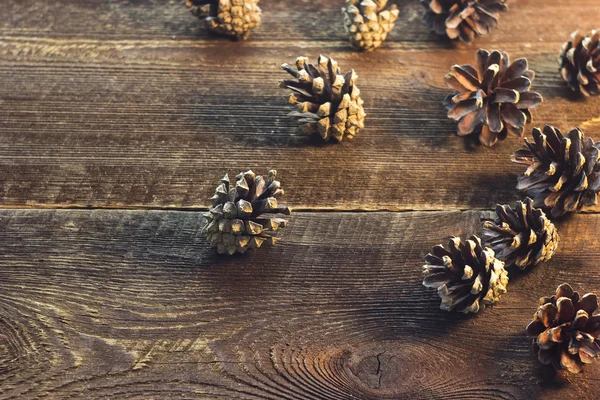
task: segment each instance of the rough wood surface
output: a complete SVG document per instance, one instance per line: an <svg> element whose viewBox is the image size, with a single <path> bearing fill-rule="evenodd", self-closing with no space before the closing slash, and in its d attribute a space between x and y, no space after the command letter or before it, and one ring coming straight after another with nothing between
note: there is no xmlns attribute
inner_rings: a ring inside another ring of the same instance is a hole
<svg viewBox="0 0 600 400"><path fill-rule="evenodd" d="M245 43L210 36L179 0L2 0L0 10L0 377L0 399L361 399L515 399L600 399L600 372L597 364L578 376L554 374L537 364L524 330L540 298L567 280L582 291L600 291L600 207L559 222L560 248L551 262L512 277L507 293L496 307L470 318L441 312L436 294L421 287L423 257L432 245L446 242L450 235L470 235L497 202L512 203L521 196L514 187L521 167L509 163L509 155L522 144L514 137L489 150L458 139L441 103L448 92L442 78L453 64L471 62L478 47L508 51L513 58L526 56L537 75L534 86L547 101L533 113L537 125L551 123L565 130L577 125L600 141L600 99L577 99L561 80L556 60L560 47L573 30L597 28L598 0L508 0L510 11L502 16L499 29L469 47L437 39L420 20L424 10L417 0L398 1L401 15L383 47L372 53L353 52L343 28L342 1L262 0L263 23ZM263 174L276 167L286 192L285 203L297 210L277 247L239 257L219 257L201 236L203 209L224 172L236 173L251 168ZM286 77L278 66L302 54L315 58L321 53L334 57L343 68L355 68L368 115L367 126L352 144L326 145L296 132L277 81Z"/></svg>
<svg viewBox="0 0 600 400"><path fill-rule="evenodd" d="M0 202L4 206L63 207L67 206L203 208L224 171L237 172L251 168L263 172L276 167L286 186L289 204L297 208L420 210L491 208L496 202L517 200L516 177L523 169L510 163L508 157L523 141L513 137L492 149L472 148L455 134L455 123L447 119L441 100L450 92L442 80L453 64L471 62L478 47L507 50L513 58L526 56L537 75L534 86L547 101L533 112L536 124L552 123L565 130L579 125L600 139L600 99L576 100L558 74L557 58L560 47L574 29L593 29L600 6L596 0L561 1L547 0L541 10L538 0L509 1L510 12L502 16L499 29L469 47L438 40L420 20L423 9L417 0L403 2L397 26L381 49L373 53L355 53L347 42L339 5L335 2L263 0L264 22L248 42L235 42L210 36L178 1L62 1L4 0L0 28ZM278 66L302 54L316 58L321 52L337 59L342 68L356 69L368 116L367 125L352 144L326 145L296 132L277 81L287 76Z"/></svg>
<svg viewBox="0 0 600 400"><path fill-rule="evenodd" d="M592 366L579 376L554 376L537 364L524 331L541 295L550 293L564 280L584 291L600 288L598 266L600 215L579 215L559 225L562 239L555 259L526 274L512 276L509 291L498 305L471 318L440 312L438 295L421 287L423 257L432 245L446 241L453 234L469 235L479 224L482 212L335 213L301 213L293 217L280 245L257 254L239 257L218 257L200 236L203 222L195 212L162 211L4 210L0 215L0 398L142 398L347 399L597 399L600 394L600 371Z"/></svg>

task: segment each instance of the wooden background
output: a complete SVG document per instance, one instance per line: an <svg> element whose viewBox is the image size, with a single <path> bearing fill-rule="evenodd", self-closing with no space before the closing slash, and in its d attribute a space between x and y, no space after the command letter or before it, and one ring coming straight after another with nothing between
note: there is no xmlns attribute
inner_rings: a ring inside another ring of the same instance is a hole
<svg viewBox="0 0 600 400"><path fill-rule="evenodd" d="M1 0L0 17L0 398L141 399L592 399L600 398L600 363L577 375L554 374L537 363L524 332L541 296L552 293L559 283L569 282L582 292L600 290L600 207L558 222L561 243L554 259L529 273L512 275L509 291L497 306L469 318L440 311L437 295L421 287L421 261L432 245L474 232L497 202L513 204L521 196L514 188L522 167L510 163L509 156L522 142L513 137L488 150L454 136L455 124L447 119L441 101L448 92L442 78L453 64L470 62L479 47L504 50L514 58L526 55L537 74L534 87L546 100L533 114L537 125L550 123L567 130L577 125L600 140L600 99L581 99L571 93L559 76L556 60L560 46L574 29L594 29L600 10L598 0L509 0L510 11L502 16L499 30L469 46L438 40L420 21L424 10L417 0L400 1L401 16L384 48L361 55L347 45L340 12L342 1L263 0L264 23L245 43L209 36L178 0L53 1ZM286 192L285 202L296 210L277 247L239 257L218 257L201 236L202 212L222 174L251 169L261 173L276 167ZM367 127L354 141L331 146L297 133L276 82L286 76L278 67L302 54L315 58L321 53L335 58L342 67L356 69L368 114Z"/></svg>

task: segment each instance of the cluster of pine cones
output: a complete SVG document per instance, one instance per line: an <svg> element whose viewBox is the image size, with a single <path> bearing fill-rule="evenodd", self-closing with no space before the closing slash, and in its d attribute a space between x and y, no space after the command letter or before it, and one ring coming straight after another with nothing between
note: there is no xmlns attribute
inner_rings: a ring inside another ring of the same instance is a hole
<svg viewBox="0 0 600 400"><path fill-rule="evenodd" d="M499 13L507 10L504 0L420 0L427 10L422 20L434 32L439 35L469 43L477 36L485 36L498 25ZM346 0L346 7L342 8L344 25L351 44L361 50L372 50L380 46L394 26L399 14L398 7L394 4L386 8L388 0ZM260 25L261 19L261 10L257 4L260 0L187 0L186 4L194 16L204 21L209 29L217 33L239 39L246 39L252 29Z"/></svg>
<svg viewBox="0 0 600 400"><path fill-rule="evenodd" d="M510 270L523 270L549 260L557 250L559 238L556 228L550 220L597 204L600 191L600 144L576 128L564 135L555 127L548 125L543 128L533 128L533 140L525 139L525 147L512 154L512 162L526 165L527 169L518 179L517 188L529 197L514 208L499 204L496 209L497 219L483 222L483 241L475 235L465 242L453 237L447 249L439 244L426 257L423 286L437 289L443 310L470 313L495 304L507 290ZM506 138L509 133L518 137L524 137L525 125L532 122L532 109L543 102L542 95L531 90L535 75L524 58L510 62L508 54L497 51L478 50L474 65L454 65L445 79L448 86L456 91L443 101L449 118L458 121L458 136L477 135L482 144L489 147ZM555 296L541 299L539 308L526 332L534 339L533 347L541 363L576 373L587 363L600 356L600 315L593 315L598 306L596 294L588 294L582 297L566 283L559 287ZM560 51L559 64L562 76L572 90L587 96L598 96L600 81L600 32L593 31L586 37L576 31ZM501 11L505 10L504 1L468 2L469 12L460 11L452 1L445 2L432 0L426 19L437 32L469 42L475 35L483 34L496 23L496 15L489 14L489 10Z"/></svg>
<svg viewBox="0 0 600 400"><path fill-rule="evenodd" d="M426 10L422 21L436 34L467 43L471 43L476 37L487 35L492 29L497 27L501 12L507 11L506 0L420 0ZM388 5L388 0L345 0L346 6L342 8L344 26L351 44L358 49L369 51L377 48L386 40L387 36L392 30L399 15L399 10L396 4ZM567 41L561 48L559 60L560 70L563 78L573 90L588 96L596 96L600 94L600 31L593 30L586 36L578 32L572 33L572 40ZM262 12L258 5L260 0L186 0L186 5L194 16L202 20L211 31L237 39L246 39L252 30L260 25ZM516 105L521 112L525 114L525 119L512 107L504 106L509 110L502 110L509 117L502 116L502 120L492 118L490 122L484 124L480 137L483 143L490 146L504 137L507 131L515 133L522 132L522 124L532 121L527 110L541 101L541 97L526 104L532 106L526 108L523 103ZM482 87L484 77L480 70L475 76L479 80L472 86L482 90L484 96L494 94L497 89L506 89L507 78L504 63L499 63L498 80L490 86ZM478 115L460 121L464 124L458 128L463 135L470 130L477 130L483 117ZM533 77L525 74L529 81L519 81L519 87L513 88L523 94L528 91ZM510 97L498 104L515 104ZM488 62L487 67L494 65L493 59ZM485 68L480 62L478 58L478 68ZM489 109L496 115L495 106ZM476 90L467 86L466 91ZM478 108L487 110L487 106ZM458 118L455 113L451 118ZM458 88L459 92L466 88Z"/></svg>
<svg viewBox="0 0 600 400"><path fill-rule="evenodd" d="M372 50L380 46L394 27L399 11L396 5L386 8L387 0L346 0L346 7L342 8L344 19L344 26L348 34L350 43L355 47L361 50ZM237 39L246 39L249 35L251 30L259 26L261 22L261 10L258 6L259 0L187 0L186 4L193 15L204 21L208 29L214 32Z"/></svg>
<svg viewBox="0 0 600 400"><path fill-rule="evenodd" d="M479 311L482 307L495 304L506 291L508 283L508 271L517 268L521 270L532 267L551 258L555 253L559 239L555 226L548 219L542 210L534 208L532 199L526 199L525 202L518 202L514 209L507 205L497 206L496 210L497 218L492 221L485 221L483 225L484 241L475 235L463 244L459 238L451 238L448 251L441 245L433 247L432 252L426 256L426 263L423 268L425 277L423 286L436 288L442 300L441 308L448 311L455 310L466 313Z"/></svg>
<svg viewBox="0 0 600 400"><path fill-rule="evenodd" d="M457 92L447 96L443 103L448 111L448 117L459 122L457 132L459 136L478 135L480 142L489 147L506 138L509 133L523 138L526 124L532 122L532 109L542 103L543 99L540 94L531 90L535 74L529 67L526 59L522 58L510 63L508 54L497 51L480 50L476 53L475 65L454 65L445 78L446 84ZM526 147L515 152L512 157L513 162L527 165L527 170L519 177L517 188L533 199L535 206L546 210L554 218L597 204L600 191L600 142L596 142L591 138L586 138L582 130L577 127L564 136L557 128L547 125L543 129L533 128L533 142L525 139ZM573 35L575 41L564 44L560 60L565 80L576 76L576 83L572 82L573 89L589 95L597 92L600 79L600 34L595 32L583 39L578 33Z"/></svg>
<svg viewBox="0 0 600 400"><path fill-rule="evenodd" d="M564 135L555 127L533 128L533 141L525 140L525 146L512 155L513 162L526 165L527 169L518 179L517 188L529 196L514 207L498 204L495 218L482 222L483 240L475 235L464 241L457 237L451 238L447 247L436 245L425 258L423 286L437 290L443 310L474 313L497 303L507 291L510 271L527 269L549 260L555 254L559 241L557 229L550 219L597 204L600 191L600 145L577 128ZM511 134L523 138L526 124L533 122L532 110L543 102L542 95L531 90L535 75L524 57L511 62L507 52L478 50L473 65L454 65L445 78L446 85L457 91L444 99L449 118L458 122L458 136L476 135L484 146L491 147ZM288 224L283 215L290 215L290 208L278 205L278 198L284 193L272 169L266 178L251 171L239 173L233 181L225 174L216 190L211 207L205 216L204 234L218 252L231 255L277 242L277 232ZM279 82L279 86L290 91L289 102L297 108L289 115L297 121L305 133L318 135L325 141L341 142L344 138L353 139L364 126L366 114L357 84L358 76L353 69L343 73L334 59L320 55L314 65L305 57L296 58L295 67L285 64L280 67L292 77ZM590 294L581 296L568 285L563 283L552 297L544 297L527 330L540 362L578 373L584 365L600 355L600 315L592 315L598 308L597 296ZM424 21L435 33L467 43L497 27L500 13L507 10L505 0L420 0L426 9ZM393 28L399 14L398 7L387 0L348 0L342 10L345 28L352 46L369 51L379 47ZM592 31L587 37L577 32L562 46L558 60L561 74L572 90L587 96L600 95L600 32ZM244 40L262 22L258 0L187 0L187 6L215 32Z"/></svg>
<svg viewBox="0 0 600 400"><path fill-rule="evenodd" d="M576 128L564 135L554 126L533 129L533 141L525 140L526 147L515 152L512 157L514 162L527 165L527 170L518 179L518 188L529 196L524 202L519 201L514 209L505 204L496 207L496 219L483 222L484 240L474 236L463 244L459 238L451 239L448 250L439 244L426 257L423 286L436 288L441 299L441 309L449 311L454 310L465 313L478 312L482 307L494 305L507 290L508 274L511 270L525 270L550 259L556 252L559 240L557 229L545 212L552 218L558 218L587 206L597 205L600 191L600 143L585 137L581 129ZM527 331L534 338L534 349L542 363L575 373L581 371L583 365L600 356L600 315L592 316L598 307L596 295L590 294L580 297L568 284L560 286L555 296L541 299L540 307Z"/></svg>
<svg viewBox="0 0 600 400"><path fill-rule="evenodd" d="M504 0L420 0L427 9L423 19L433 32L454 39L458 38L468 44L477 36L483 36L497 26L500 12L507 10ZM342 8L344 24L350 43L356 48L369 51L380 46L394 26L399 14L398 7L394 4L386 8L388 0L346 0L346 6ZM257 4L260 0L187 0L186 4L194 16L204 21L209 29L217 33L239 39L246 39L252 29L258 27L261 21L261 10Z"/></svg>

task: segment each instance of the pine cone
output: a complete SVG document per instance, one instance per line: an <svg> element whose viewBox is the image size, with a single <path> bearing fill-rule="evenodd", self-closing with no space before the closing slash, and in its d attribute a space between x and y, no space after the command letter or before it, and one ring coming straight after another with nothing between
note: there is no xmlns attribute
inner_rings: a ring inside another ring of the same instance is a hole
<svg viewBox="0 0 600 400"><path fill-rule="evenodd" d="M569 85L573 91L582 93L587 96L596 96L600 94L600 31L593 30L588 36L584 37L578 32L572 33L572 40L567 42L562 46L559 61L560 70L563 78Z"/></svg>
<svg viewBox="0 0 600 400"><path fill-rule="evenodd" d="M501 295L505 293L508 282L508 276L503 262L495 258L493 250L489 247L483 248L480 240L477 236L473 236L463 244L459 238L451 238L448 251L441 245L433 247L432 252L426 256L426 264L423 268L425 277L423 283L425 287L437 288L439 295L442 299L440 309L450 311L454 309L463 313L478 312L481 306L492 305L498 301Z"/></svg>
<svg viewBox="0 0 600 400"><path fill-rule="evenodd" d="M439 35L445 35L452 39L460 38L463 43L470 43L477 35L482 36L487 35L490 30L498 26L499 12L506 11L507 7L504 0L421 0L421 2L428 10L424 16L423 20L429 27L433 31Z"/></svg>
<svg viewBox="0 0 600 400"><path fill-rule="evenodd" d="M275 180L276 170L271 170L267 179L250 171L237 175L234 188L230 185L229 175L225 175L212 198L213 204L209 212L204 214L207 221L203 233L220 254L227 253L231 255L237 252L242 253L251 248L260 248L265 241L275 244L278 239L275 235L279 229L288 225L286 220L273 217L277 214L290 215L291 209L287 207L279 207L276 197L284 194L279 182Z"/></svg>
<svg viewBox="0 0 600 400"><path fill-rule="evenodd" d="M533 130L534 144L525 139L526 147L519 150L512 155L512 162L528 165L528 169L518 179L517 188L533 198L535 206L549 210L552 217L559 217L569 212L578 211L585 206L595 205L600 191L600 142L595 142L590 138L584 141L584 133L578 128L573 129L565 138L558 129L547 125L542 132L538 127Z"/></svg>
<svg viewBox="0 0 600 400"><path fill-rule="evenodd" d="M261 11L257 4L261 0L187 0L186 5L194 15L206 23L208 28L214 32L239 39L245 39L249 36L250 30L260 25L261 19Z"/></svg>
<svg viewBox="0 0 600 400"><path fill-rule="evenodd" d="M496 209L497 219L493 221L485 221L484 230L486 242L494 251L497 258L504 261L507 269L516 266L522 270L548 260L555 254L559 239L557 231L554 225L546 216L542 210L533 207L533 200L527 198L524 203L518 200L517 207L513 210L509 205L498 205Z"/></svg>
<svg viewBox="0 0 600 400"><path fill-rule="evenodd" d="M490 53L486 50L480 49L476 55L476 68L469 65L453 66L450 73L446 75L445 80L448 86L458 91L457 95L450 95L444 100L444 104L448 110L448 117L459 122L458 127L458 135L462 136L478 132L480 142L487 146L493 146L497 141L505 138L508 132L521 137L524 131L524 125L532 120L530 109L542 102L542 96L538 93L530 91L531 86L535 73L528 69L528 61L522 57L509 65L509 57L505 52L494 51Z"/></svg>
<svg viewBox="0 0 600 400"><path fill-rule="evenodd" d="M572 373L580 372L583 364L589 364L600 355L600 347L598 343L600 339L600 315L592 315L599 308L596 294L589 293L580 298L579 294L568 284L563 284L558 287L555 296L540 298L540 306L526 330L529 337L534 337L533 346L540 362L545 365L553 364L556 369L566 369Z"/></svg>
<svg viewBox="0 0 600 400"><path fill-rule="evenodd" d="M388 0L346 0L347 7L341 9L344 16L344 22L346 30L349 34L349 38L352 45L360 49L369 51L379 47L386 38L388 33L393 29L395 22L399 15L399 11L396 5L392 5L388 10L383 11L386 5Z"/></svg>
<svg viewBox="0 0 600 400"><path fill-rule="evenodd" d="M325 140L332 138L340 143L345 135L349 138L353 138L364 126L364 119L366 115L363 108L363 101L360 97L360 92L355 83L358 77L353 69L342 76L335 60L320 55L316 66L309 63L307 57L299 57L296 61L297 71L287 64L283 64L281 68L297 79L280 81L280 88L289 88L292 92L289 98L289 103L297 106L299 110L288 114L303 125L303 131L308 134L317 133Z"/></svg>

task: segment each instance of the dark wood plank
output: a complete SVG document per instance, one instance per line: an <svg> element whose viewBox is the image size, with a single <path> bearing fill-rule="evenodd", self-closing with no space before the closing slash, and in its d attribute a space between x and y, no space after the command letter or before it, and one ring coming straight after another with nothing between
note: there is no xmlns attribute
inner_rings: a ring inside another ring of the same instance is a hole
<svg viewBox="0 0 600 400"><path fill-rule="evenodd" d="M77 0L56 0L40 3L34 0L3 0L3 16L0 20L0 34L13 36L66 37L143 40L148 39L195 39L199 38L225 42L220 39L210 37L197 21L191 18L188 11L179 0L133 0L111 1L92 0L84 2ZM345 46L346 38L340 11L344 2L302 0L298 1L259 0L264 16L262 26L253 32L252 43L263 42L304 43L316 40L338 46ZM494 33L492 41L500 43L512 43L537 41L541 33L545 40L563 41L566 34L577 29L597 29L593 16L598 6L596 0L578 0L569 2L567 10L564 2L557 0L545 0L542 9L536 0L508 0L509 12L501 16L501 25ZM418 0L407 0L398 3L401 13L394 30L387 41L393 45L403 42L438 42L438 38L420 21L425 9ZM550 24L559 23L550 30ZM483 39L489 43L492 39Z"/></svg>
<svg viewBox="0 0 600 400"><path fill-rule="evenodd" d="M431 245L446 241L451 234L469 235L480 224L481 212L341 213L296 213L278 246L241 257L218 257L201 237L202 220L196 212L132 211L2 210L0 220L0 398L114 398L365 399L597 399L600 394L600 370L593 366L577 377L560 374L553 379L537 362L523 333L540 296L550 293L565 280L583 291L599 290L600 215L579 215L560 223L561 244L554 259L527 274L512 277L508 292L497 306L469 318L440 311L436 294L421 287L421 261Z"/></svg>
<svg viewBox="0 0 600 400"><path fill-rule="evenodd" d="M569 5L566 19L563 0L547 0L542 11L535 0L512 1L510 14L503 15L501 29L470 47L449 45L433 38L419 20L423 10L416 0L402 6L401 21L386 47L370 54L353 53L346 44L337 3L262 0L266 22L251 40L240 44L208 36L177 2L84 2L69 0L47 2L6 0L0 30L0 206L62 207L203 208L223 173L234 173L251 168L261 173L272 167L279 170L291 206L302 209L436 210L486 208L520 198L514 187L521 168L510 164L508 157L522 142L514 137L492 149L470 148L454 134L455 125L447 119L440 102L448 92L442 79L452 64L469 62L478 46L508 50L514 57L527 56L538 75L534 85L547 100L535 113L536 124L552 123L566 130L580 124L597 139L600 135L600 99L577 100L572 96L557 73L556 58L560 45L576 27L592 28L600 6L595 0L581 0ZM325 145L295 132L295 125L288 120L283 91L275 86L284 76L278 65L303 54L315 57L322 52L336 57L342 66L356 68L368 113L367 127L352 144Z"/></svg>

